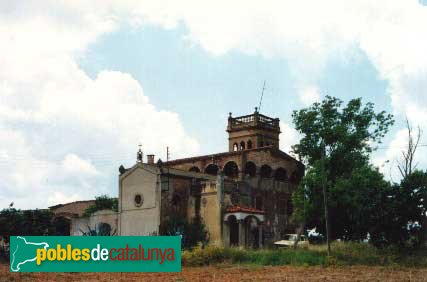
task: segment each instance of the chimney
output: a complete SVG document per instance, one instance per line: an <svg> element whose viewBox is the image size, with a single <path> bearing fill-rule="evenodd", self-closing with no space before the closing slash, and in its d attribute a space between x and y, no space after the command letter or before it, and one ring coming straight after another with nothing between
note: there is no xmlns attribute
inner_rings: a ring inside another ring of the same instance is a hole
<svg viewBox="0 0 427 282"><path fill-rule="evenodd" d="M153 165L155 164L154 160L155 156L154 154L151 154L147 155L147 164Z"/></svg>

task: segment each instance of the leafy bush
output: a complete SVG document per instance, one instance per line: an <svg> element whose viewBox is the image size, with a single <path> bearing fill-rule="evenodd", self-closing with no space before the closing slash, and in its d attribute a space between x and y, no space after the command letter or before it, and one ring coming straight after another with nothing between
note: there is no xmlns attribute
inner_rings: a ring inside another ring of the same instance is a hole
<svg viewBox="0 0 427 282"><path fill-rule="evenodd" d="M101 223L97 225L97 227L92 229L88 224L87 229L87 231L80 230L83 236L113 236L116 234L116 230L112 230L110 225L106 223Z"/></svg>
<svg viewBox="0 0 427 282"><path fill-rule="evenodd" d="M118 199L116 198L112 198L107 195L103 195L95 197L95 203L87 208L85 210L83 216L87 217L100 210L109 209L117 212L118 210Z"/></svg>
<svg viewBox="0 0 427 282"><path fill-rule="evenodd" d="M265 265L326 265L326 256L315 252L303 249L299 249L295 250L291 249L269 250L254 250L234 248L222 248L214 246L209 246L205 248L196 247L192 250L183 251L182 256L183 265L190 266L199 266L225 262L234 263Z"/></svg>
<svg viewBox="0 0 427 282"><path fill-rule="evenodd" d="M162 223L160 227L160 235L173 236L177 236L177 235L182 237L182 246L184 249L191 248L199 244L203 246L207 245L208 241L208 233L205 226L201 221L200 217L194 217L192 221L188 222L184 219L180 217L171 217L170 219Z"/></svg>

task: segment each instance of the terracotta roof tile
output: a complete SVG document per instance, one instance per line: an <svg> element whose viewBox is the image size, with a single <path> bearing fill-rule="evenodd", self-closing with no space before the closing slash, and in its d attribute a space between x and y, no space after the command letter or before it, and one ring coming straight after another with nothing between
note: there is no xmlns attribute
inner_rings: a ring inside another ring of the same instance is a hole
<svg viewBox="0 0 427 282"><path fill-rule="evenodd" d="M82 216L85 210L90 206L94 204L95 204L95 200L89 200L85 201L77 201L64 204L60 204L55 206L49 207L53 212L54 214L59 215L69 215Z"/></svg>
<svg viewBox="0 0 427 282"><path fill-rule="evenodd" d="M226 212L231 212L229 213L238 212L255 213L264 214L264 212L263 210L259 210L255 208L250 207L246 207L235 205L234 206L228 207L226 210Z"/></svg>

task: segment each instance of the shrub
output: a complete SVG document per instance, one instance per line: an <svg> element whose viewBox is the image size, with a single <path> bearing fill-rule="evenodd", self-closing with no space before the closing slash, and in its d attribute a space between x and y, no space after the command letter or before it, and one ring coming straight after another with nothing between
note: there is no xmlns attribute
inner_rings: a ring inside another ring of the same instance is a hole
<svg viewBox="0 0 427 282"><path fill-rule="evenodd" d="M103 195L95 197L95 203L87 208L85 210L83 216L87 217L91 215L97 211L107 209L112 210L117 212L118 210L118 199L116 198L112 198L107 195Z"/></svg>
<svg viewBox="0 0 427 282"><path fill-rule="evenodd" d="M160 234L168 236L181 236L182 240L182 247L185 249L194 248L197 244L201 244L204 247L208 242L208 233L205 226L201 221L200 217L194 217L192 221L188 222L184 219L180 217L171 217L170 219L162 223L160 227Z"/></svg>

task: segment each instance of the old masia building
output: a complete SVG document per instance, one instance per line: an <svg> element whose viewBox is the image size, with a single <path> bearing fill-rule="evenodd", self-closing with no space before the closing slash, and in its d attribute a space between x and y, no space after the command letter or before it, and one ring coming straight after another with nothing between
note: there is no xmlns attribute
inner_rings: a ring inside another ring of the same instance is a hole
<svg viewBox="0 0 427 282"><path fill-rule="evenodd" d="M156 162L153 155L147 155L147 161L143 162L141 149L138 155L138 161L133 167L126 169L121 166L119 180L119 207L117 213L100 212L89 218L77 218L72 221L71 234L78 235L83 224L107 222L116 230L118 235L148 235L159 234L162 224L174 217L184 218L189 222L198 214L209 231L210 242L215 244L260 247L278 240L285 233L294 232L294 227L289 221L292 210L291 195L304 173L304 165L279 149L279 138L280 132L279 119L260 114L256 109L253 114L237 117L229 115L227 128L228 136L228 152L174 160L166 162L160 160Z"/></svg>

